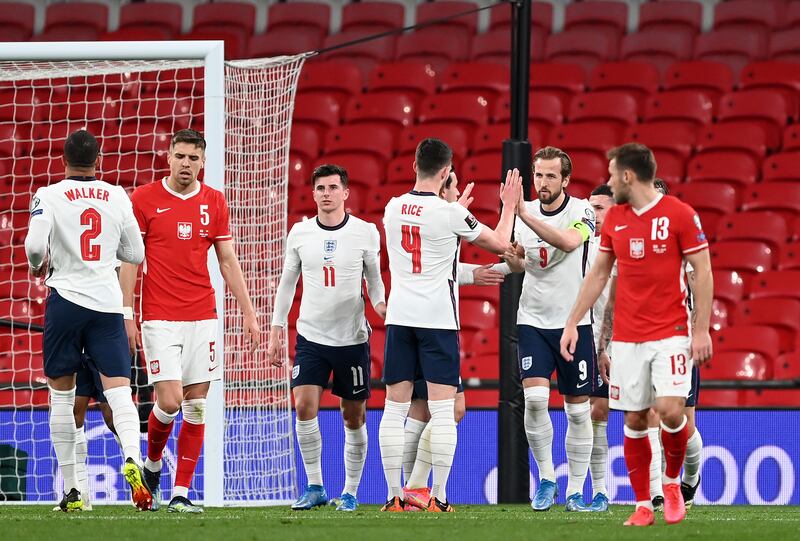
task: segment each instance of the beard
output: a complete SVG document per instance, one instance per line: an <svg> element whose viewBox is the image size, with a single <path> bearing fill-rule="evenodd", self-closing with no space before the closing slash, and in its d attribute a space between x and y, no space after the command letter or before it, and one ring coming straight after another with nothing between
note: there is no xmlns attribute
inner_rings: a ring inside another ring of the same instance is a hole
<svg viewBox="0 0 800 541"><path fill-rule="evenodd" d="M555 192L548 192L544 193L540 190L538 193L538 196L541 203L546 205L551 204L558 199L564 189L559 189Z"/></svg>

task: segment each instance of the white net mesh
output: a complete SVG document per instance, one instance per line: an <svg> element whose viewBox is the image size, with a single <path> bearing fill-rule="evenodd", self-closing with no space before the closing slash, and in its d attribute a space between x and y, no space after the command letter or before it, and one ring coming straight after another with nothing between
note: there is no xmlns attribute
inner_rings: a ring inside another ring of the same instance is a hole
<svg viewBox="0 0 800 541"><path fill-rule="evenodd" d="M166 153L171 133L183 128L204 129L203 61L131 61L0 62L0 500L57 501L61 482L49 437L47 395L41 352L45 286L28 275L24 247L30 197L38 187L63 179L62 146L68 133L85 127L98 137L102 151L99 178L131 189L167 175ZM233 64L227 66L226 191L236 246L251 296L259 314L270 314L286 229L286 181L291 113L297 79L304 57ZM284 501L296 494L288 380L285 370L269 369L264 353L246 354L241 342L241 315L230 292L225 297L225 374L224 499L226 503ZM122 458L116 443L97 410L91 407L86 420L90 495L95 502L127 501L126 484L119 474ZM135 363L133 384L143 420L153 405L141 359ZM165 454L164 489L173 486L176 426ZM190 496L203 500L203 461L201 457Z"/></svg>

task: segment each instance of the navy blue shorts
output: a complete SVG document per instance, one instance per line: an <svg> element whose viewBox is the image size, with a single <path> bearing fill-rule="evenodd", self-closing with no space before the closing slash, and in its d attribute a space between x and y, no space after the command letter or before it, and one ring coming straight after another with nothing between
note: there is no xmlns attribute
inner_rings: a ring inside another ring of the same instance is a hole
<svg viewBox="0 0 800 541"><path fill-rule="evenodd" d="M535 377L549 379L556 370L559 394L567 396L581 396L590 395L596 386L598 373L591 325L578 326L578 340L573 362L567 362L560 354L560 342L563 329L541 329L526 325L517 325L519 345L518 350L521 380Z"/></svg>
<svg viewBox="0 0 800 541"><path fill-rule="evenodd" d="M609 399L609 389L608 384L602 381L602 378L598 372L595 388L590 394L591 397L596 398L602 398Z"/></svg>
<svg viewBox="0 0 800 541"><path fill-rule="evenodd" d="M413 382L421 377L426 381L445 385L458 386L460 382L460 352L458 330L417 328L397 325L387 325L385 346L383 380L387 384L393 384L405 381Z"/></svg>
<svg viewBox="0 0 800 541"><path fill-rule="evenodd" d="M299 334L297 338L291 384L292 388L302 385L313 385L326 388L333 373L332 393L346 400L364 400L370 397L370 388L371 366L369 342L348 346L327 346L308 341Z"/></svg>
<svg viewBox="0 0 800 541"><path fill-rule="evenodd" d="M88 356L84 356L84 360L76 376L76 396L87 397L91 398L98 402L107 403L103 390L102 382L99 373L93 364L92 359Z"/></svg>
<svg viewBox="0 0 800 541"><path fill-rule="evenodd" d="M131 378L131 357L122 314L99 312L82 307L61 297L55 289L51 289L47 299L43 339L44 371L47 377L54 378L76 374L81 368L85 352L94 360L93 364L98 371L107 377L120 377Z"/></svg>
<svg viewBox="0 0 800 541"><path fill-rule="evenodd" d="M700 371L699 366L693 365L691 384L691 390L686 400L685 407L696 407L699 400L700 388Z"/></svg>

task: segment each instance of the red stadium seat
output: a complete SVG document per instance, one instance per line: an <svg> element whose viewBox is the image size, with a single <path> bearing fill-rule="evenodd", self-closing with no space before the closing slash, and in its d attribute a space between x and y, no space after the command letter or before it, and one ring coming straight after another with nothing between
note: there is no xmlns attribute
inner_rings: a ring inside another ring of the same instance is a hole
<svg viewBox="0 0 800 541"><path fill-rule="evenodd" d="M788 298L774 298L768 297L741 301L737 306L734 322L737 325L767 325L777 330L780 336L780 349L783 353L795 349L797 333L800 328L800 300Z"/></svg>
<svg viewBox="0 0 800 541"><path fill-rule="evenodd" d="M355 155L346 154L342 154L329 161L326 155L321 157L314 163L314 167L327 163L333 162L346 170L351 183L361 188L370 190L382 184L385 168L383 161L370 155L359 154ZM354 193L351 189L351 195Z"/></svg>
<svg viewBox="0 0 800 541"><path fill-rule="evenodd" d="M755 122L763 127L767 135L767 144L770 149L777 149L780 145L782 131L788 120L792 116L781 92L773 90L763 90L757 89L726 94L721 98L719 107L718 120L722 122L733 120L745 120Z"/></svg>
<svg viewBox="0 0 800 541"><path fill-rule="evenodd" d="M717 221L724 215L733 213L737 206L737 193L733 186L716 183L695 182L679 185L674 189L672 194L695 209L701 215L703 227L707 235L715 234Z"/></svg>
<svg viewBox="0 0 800 541"><path fill-rule="evenodd" d="M742 401L741 406L751 409L754 408L764 408L769 410L773 410L777 408L795 408L800 402L800 392L796 389L768 389L763 389L745 390L741 391Z"/></svg>
<svg viewBox="0 0 800 541"><path fill-rule="evenodd" d="M712 103L702 92L690 90L675 90L652 95L646 103L643 120L651 122L660 121L680 122L690 127L695 127L712 122Z"/></svg>
<svg viewBox="0 0 800 541"><path fill-rule="evenodd" d="M247 55L252 58L299 54L305 52L318 50L322 44L319 34L313 30L292 29L287 27L282 27L264 34L250 36L248 40Z"/></svg>
<svg viewBox="0 0 800 541"><path fill-rule="evenodd" d="M192 32L203 31L224 31L237 33L244 41L254 33L256 10L254 4L239 2L216 2L196 5L193 12L193 21Z"/></svg>
<svg viewBox="0 0 800 541"><path fill-rule="evenodd" d="M397 184L393 185L379 186L371 190L367 193L364 208L365 212L370 213L374 213L383 212L390 199L398 196L408 191L408 186L404 186Z"/></svg>
<svg viewBox="0 0 800 541"><path fill-rule="evenodd" d="M487 154L468 158L463 162L463 166L457 171L462 187L468 182L484 183L496 185L499 190L500 181L506 177L502 171L501 155L497 151L493 154ZM499 199L492 203L491 210L497 211L499 208Z"/></svg>
<svg viewBox="0 0 800 541"><path fill-rule="evenodd" d="M478 127L487 124L489 115L489 108L486 100L479 95L469 92L461 92L442 95L435 95L425 98L419 110L418 119L420 124L445 122L461 125L471 133Z"/></svg>
<svg viewBox="0 0 800 541"><path fill-rule="evenodd" d="M767 243L775 251L786 242L789 236L786 222L779 214L768 211L750 211L748 212L739 212L721 219L717 228L716 240L757 240ZM757 223L759 227L752 227Z"/></svg>
<svg viewBox="0 0 800 541"><path fill-rule="evenodd" d="M732 310L735 305L744 297L745 290L742 275L736 271L715 268L713 271L714 285L714 298L720 300L725 303L728 309ZM748 241L728 241L731 242L750 242ZM714 248L712 246L712 253Z"/></svg>
<svg viewBox="0 0 800 541"><path fill-rule="evenodd" d="M751 276L771 269L774 263L776 252L766 243L756 240L722 240L711 244L710 251L712 262L712 267L717 270L735 271L744 276Z"/></svg>
<svg viewBox="0 0 800 541"><path fill-rule="evenodd" d="M602 159L606 159L606 152L612 148L620 144L621 130L607 124L586 124L568 124L557 127L551 132L549 144L568 151L582 150L594 153ZM578 163L577 158L574 163Z"/></svg>
<svg viewBox="0 0 800 541"><path fill-rule="evenodd" d="M719 354L725 352L750 352L762 355L770 360L776 358L780 352L780 336L778 331L768 326L747 326L740 325L724 328L715 333L713 337L714 359L718 358ZM717 363L724 365L728 363Z"/></svg>
<svg viewBox="0 0 800 541"><path fill-rule="evenodd" d="M753 210L766 210L773 211L783 216L787 223L800 214L800 184L796 180L792 182L779 182L749 186L745 192L741 209L746 211Z"/></svg>
<svg viewBox="0 0 800 541"><path fill-rule="evenodd" d="M502 64L506 66L510 65L511 45L507 28L506 29L494 30L481 34L477 34L472 40L470 52L470 60L475 61L488 62ZM538 62L542 60L544 52L547 34L537 29L531 34L530 52L532 62Z"/></svg>
<svg viewBox="0 0 800 541"><path fill-rule="evenodd" d="M487 301L480 301L465 299L459 303L460 318L461 328L469 330L479 330L497 328L498 322L498 316L496 308L493 304Z"/></svg>
<svg viewBox="0 0 800 541"><path fill-rule="evenodd" d="M800 241L795 241L788 243L781 248L778 262L776 266L776 270L800 270Z"/></svg>
<svg viewBox="0 0 800 541"><path fill-rule="evenodd" d="M385 182L389 184L399 184L408 185L415 177L412 167L414 159L413 155L404 154L391 160L387 166L385 178Z"/></svg>
<svg viewBox="0 0 800 541"><path fill-rule="evenodd" d="M339 104L334 97L326 93L305 93L296 96L295 106L293 114L293 119L298 122L314 125L320 134L325 130L337 126L340 120L340 108Z"/></svg>
<svg viewBox="0 0 800 541"><path fill-rule="evenodd" d="M365 79L367 74L380 64L392 60L395 53L395 39L393 35L379 40L354 44L322 54L319 58L324 61L339 60L351 62L357 65L361 73L361 80ZM333 47L359 39L369 34L359 30L340 33L328 36L323 42L323 48Z"/></svg>
<svg viewBox="0 0 800 541"><path fill-rule="evenodd" d="M476 355L473 357L465 359L462 363L462 378L465 380L475 380L475 384L482 380L494 380L499 379L499 359L497 353L488 353L490 354ZM493 405L496 408L496 399ZM473 336L471 343L475 341Z"/></svg>
<svg viewBox="0 0 800 541"><path fill-rule="evenodd" d="M800 282L800 271L794 270L784 270L782 271L771 271L762 273L757 276L750 283L750 290L749 295L752 299L768 297L786 297L800 299L800 288L797 287Z"/></svg>
<svg viewBox="0 0 800 541"><path fill-rule="evenodd" d="M295 122L292 127L290 139L290 152L293 154L298 154L311 161L316 160L320 153L321 143L319 133L315 127L303 123Z"/></svg>
<svg viewBox="0 0 800 541"><path fill-rule="evenodd" d="M714 8L714 29L729 29L746 33L755 29L767 32L784 25L781 20L783 13L783 6L775 2L769 2L747 0L743 1L718 3Z"/></svg>
<svg viewBox="0 0 800 541"><path fill-rule="evenodd" d="M774 32L770 35L768 49L768 58L773 61L790 62L798 62L800 59L800 28L796 27L788 30L778 32Z"/></svg>
<svg viewBox="0 0 800 541"><path fill-rule="evenodd" d="M445 93L456 91L474 91L486 93L487 99L495 100L499 95L509 91L510 72L507 66L491 63L482 63L472 62L451 64L442 74L440 78L441 91Z"/></svg>
<svg viewBox="0 0 800 541"><path fill-rule="evenodd" d="M392 156L394 151L394 138L390 129L377 126L371 127L366 133L363 127L357 125L349 126L345 125L331 129L327 132L324 143L324 152L326 156L331 156L331 160L336 161L331 155L338 153L352 153L372 155L387 162Z"/></svg>
<svg viewBox="0 0 800 541"><path fill-rule="evenodd" d="M169 39L181 33L182 23L182 8L181 4L170 2L127 3L120 7L119 20L119 29L131 31L152 30L158 30L164 34L164 39Z"/></svg>
<svg viewBox="0 0 800 541"><path fill-rule="evenodd" d="M626 130L623 140L637 142L645 145L655 152L671 154L685 160L689 157L695 144L695 129L680 123L657 122L653 123L645 123L632 126ZM659 175L662 163L658 162Z"/></svg>
<svg viewBox="0 0 800 541"><path fill-rule="evenodd" d="M695 155L687 165L687 181L692 182L701 181L726 183L742 187L755 182L759 173L759 162L748 154L732 151L716 151L714 152Z"/></svg>
<svg viewBox="0 0 800 541"><path fill-rule="evenodd" d="M283 27L295 29L308 28L316 30L321 38L327 35L330 27L331 9L328 3L316 2L290 3L275 3L269 7L267 19L267 30L271 31Z"/></svg>
<svg viewBox="0 0 800 541"><path fill-rule="evenodd" d="M468 153L470 140L468 131L461 123L433 123L414 126L404 129L400 136L398 147L398 156L404 156L408 155L413 156L417 146L422 139L432 137L446 141L452 150L455 158L458 160L465 158ZM408 162L408 169L411 175L410 162Z"/></svg>
<svg viewBox="0 0 800 541"><path fill-rule="evenodd" d="M725 351L715 352L712 359L702 366L702 372L703 378L709 380L756 381L763 381L771 379L771 359L760 354L746 351Z"/></svg>
<svg viewBox="0 0 800 541"><path fill-rule="evenodd" d="M486 153L496 153L501 149L502 141L510 137L510 124L506 123L500 124L493 124L482 127L477 130L473 144L471 148L474 155L480 155ZM539 147L544 146L544 131L535 125L528 125L528 139L534 147Z"/></svg>
<svg viewBox="0 0 800 541"><path fill-rule="evenodd" d="M767 133L761 126L745 121L731 121L717 124L709 124L701 128L697 137L696 147L697 153L703 153L723 151L732 151L745 152L759 161L764 157L767 151ZM747 133L747 137L742 137L742 133Z"/></svg>
<svg viewBox="0 0 800 541"><path fill-rule="evenodd" d="M796 181L800 176L800 152L785 152L774 154L766 159L762 165L762 171L761 169L762 179L766 182L771 182Z"/></svg>
<svg viewBox="0 0 800 541"><path fill-rule="evenodd" d="M608 160L604 157L600 157L596 153L577 150L570 153L570 157L574 159L573 166L573 170L568 190L571 195L588 198L587 193L579 194L578 191L589 192L608 179Z"/></svg>
<svg viewBox="0 0 800 541"><path fill-rule="evenodd" d="M500 340L500 333L499 329L484 329L475 334L469 346L469 352L471 356L494 355L495 357L499 354Z"/></svg>
<svg viewBox="0 0 800 541"><path fill-rule="evenodd" d="M646 30L651 31L678 32L687 32L695 35L700 31L702 24L702 6L699 2L674 0L669 2L646 2L639 5L639 23L638 28L639 32Z"/></svg>
<svg viewBox="0 0 800 541"><path fill-rule="evenodd" d="M116 31L103 33L98 36L98 41L153 41L168 40L173 37L162 27L156 26L152 28L138 28L134 27L121 29Z"/></svg>
<svg viewBox="0 0 800 541"><path fill-rule="evenodd" d="M401 35L397 40L396 51L396 60L410 62L421 62L429 65L435 73L440 73L449 63L467 60L469 49L469 41L454 34L453 39L442 39L442 30L435 28L424 28L413 33Z"/></svg>
<svg viewBox="0 0 800 541"><path fill-rule="evenodd" d="M700 60L706 60L722 62L730 66L734 73L739 73L746 64L765 58L766 51L766 33L754 29L744 32L734 28L717 30L698 35L695 42L694 53L694 58Z"/></svg>
<svg viewBox="0 0 800 541"><path fill-rule="evenodd" d="M800 124L794 124L786 127L783 133L782 142L782 151L800 150Z"/></svg>
<svg viewBox="0 0 800 541"><path fill-rule="evenodd" d="M329 62L311 62L304 65L298 80L298 97L305 93L314 92L323 92L329 94L336 99L342 109L352 96L360 93L363 86L361 72L356 64L339 60Z"/></svg>
<svg viewBox="0 0 800 541"><path fill-rule="evenodd" d="M549 131L553 126L562 124L564 119L562 111L561 101L555 93L548 91L535 91L529 94L529 102L528 113L529 125L533 125L538 129L544 131ZM511 99L510 95L504 95L497 101L492 118L493 123L510 123L511 117Z"/></svg>
<svg viewBox="0 0 800 541"><path fill-rule="evenodd" d="M796 352L781 354L775 361L773 367L773 378L776 380L800 380L800 352L796 351Z"/></svg>
<svg viewBox="0 0 800 541"><path fill-rule="evenodd" d="M417 106L425 96L435 94L437 86L436 74L426 64L417 62L383 63L371 71L368 78L367 87L370 93L391 92L402 92L413 98Z"/></svg>
<svg viewBox="0 0 800 541"><path fill-rule="evenodd" d="M461 286L459 290L460 299L472 299L490 301L494 306L499 306L499 287L489 287L483 286L472 285L468 286ZM462 243L462 249L463 250L468 243ZM486 224L491 226L498 221L495 218L494 223ZM495 212L497 212L497 207L494 208ZM492 255L488 254L490 259ZM477 193L481 193L479 189Z"/></svg>
<svg viewBox="0 0 800 541"><path fill-rule="evenodd" d="M397 135L402 128L412 125L415 113L415 108L411 98L401 93L381 93L377 94L366 94L354 97L349 101L345 111L343 121L348 124L366 123L388 127Z"/></svg>
<svg viewBox="0 0 800 541"><path fill-rule="evenodd" d="M32 4L20 2L3 3L3 9L0 15L0 33L3 37L3 41L25 41L29 40L33 32L35 19L35 8Z"/></svg>
<svg viewBox="0 0 800 541"><path fill-rule="evenodd" d="M613 1L595 1L593 2L571 3L566 6L564 29L568 30L576 28L607 28L620 35L626 33L628 18L628 11L626 3Z"/></svg>
<svg viewBox="0 0 800 541"><path fill-rule="evenodd" d="M405 8L403 4L390 2L373 3L369 2L347 3L342 9L341 31L348 31L352 30L361 31L367 31L372 34L404 27Z"/></svg>
<svg viewBox="0 0 800 541"><path fill-rule="evenodd" d="M176 39L193 41L202 40L220 40L224 42L225 56L226 60L238 59L245 57L248 36L244 35L242 31L232 26L222 27L204 26L204 27L181 35Z"/></svg>
<svg viewBox="0 0 800 541"><path fill-rule="evenodd" d="M595 67L590 74L589 85L592 91L624 91L636 98L638 106L643 107L644 99L650 94L657 93L660 83L660 75L653 65L643 62L615 62L602 64Z"/></svg>
<svg viewBox="0 0 800 541"><path fill-rule="evenodd" d="M798 92L800 88L800 67L796 63L784 62L758 62L746 66L740 76L740 84L743 89L767 89L780 91L783 96L788 108L789 115L796 120L798 113Z"/></svg>
<svg viewBox="0 0 800 541"><path fill-rule="evenodd" d="M637 101L629 94L617 91L596 91L575 96L571 101L568 116L571 123L592 122L605 122L623 129L638 122Z"/></svg>
<svg viewBox="0 0 800 541"><path fill-rule="evenodd" d="M629 34L622 39L620 53L620 60L645 62L655 66L662 74L674 62L690 59L691 55L694 32L687 30L674 30L668 31L655 29Z"/></svg>
<svg viewBox="0 0 800 541"><path fill-rule="evenodd" d="M669 67L664 78L664 86L666 90L699 90L709 98L715 105L721 96L733 90L735 78L732 70L728 65L720 62L704 61L687 61L685 62L677 62Z"/></svg>
<svg viewBox="0 0 800 541"><path fill-rule="evenodd" d="M46 8L44 32L60 31L66 29L70 31L82 31L87 34L92 33L96 36L107 30L109 15L107 5L93 2L68 2L70 3L52 4Z"/></svg>
<svg viewBox="0 0 800 541"><path fill-rule="evenodd" d="M566 110L572 97L577 94L584 91L586 79L585 71L581 66L569 64L553 63L540 63L530 65L530 87L533 94L543 91L554 93L558 96L562 103L562 109Z"/></svg>
<svg viewBox="0 0 800 541"><path fill-rule="evenodd" d="M578 28L574 30L566 30L558 34L554 34L548 37L545 49L545 58L547 62L554 62L576 64L582 67L586 71L590 71L596 64L616 60L619 48L619 41L618 36L615 32L600 28Z"/></svg>
<svg viewBox="0 0 800 541"><path fill-rule="evenodd" d="M551 3L542 1L533 1L531 4L532 28L533 32L540 31L546 35L551 33L553 24L553 6ZM509 31L511 23L511 6L494 8L490 10L490 31L499 30L505 31L507 36Z"/></svg>
<svg viewBox="0 0 800 541"><path fill-rule="evenodd" d="M31 141L30 138L30 131L27 125L7 122L8 123L0 123L0 155L7 156L11 158L20 157L28 154Z"/></svg>
<svg viewBox="0 0 800 541"><path fill-rule="evenodd" d="M316 214L317 208L316 204L313 199L312 191L308 185L307 185L288 190L289 192L287 207L289 212L296 214L301 214L312 215ZM290 317L289 322L291 323L294 321ZM310 175L309 178L309 185L310 183Z"/></svg>
<svg viewBox="0 0 800 541"><path fill-rule="evenodd" d="M478 23L478 13L474 12L475 6L472 2L465 1L443 0L437 0L436 2L424 3L418 4L416 8L416 23L419 24L456 15L463 12L474 11L468 14L459 16L442 23L438 23L432 27L439 32L446 32L448 37L454 32L459 32L469 36L475 35Z"/></svg>

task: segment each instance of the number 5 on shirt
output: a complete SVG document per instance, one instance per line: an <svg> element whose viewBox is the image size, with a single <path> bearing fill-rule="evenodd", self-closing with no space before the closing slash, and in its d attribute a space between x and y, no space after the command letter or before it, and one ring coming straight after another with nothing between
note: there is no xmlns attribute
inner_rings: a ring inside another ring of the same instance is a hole
<svg viewBox="0 0 800 541"><path fill-rule="evenodd" d="M402 234L402 239L401 243L402 247L407 253L411 254L412 260L412 273L417 274L422 273L421 252L421 243L420 226L403 225L401 226Z"/></svg>

